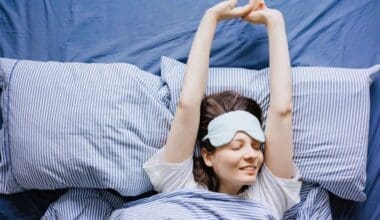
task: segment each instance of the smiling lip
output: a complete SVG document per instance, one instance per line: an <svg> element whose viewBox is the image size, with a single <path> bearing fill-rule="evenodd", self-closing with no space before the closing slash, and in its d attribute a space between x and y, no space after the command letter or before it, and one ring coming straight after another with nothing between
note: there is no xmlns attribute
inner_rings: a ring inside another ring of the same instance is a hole
<svg viewBox="0 0 380 220"><path fill-rule="evenodd" d="M243 171L244 171L248 173L253 174L256 172L257 167L252 165L250 166L246 166L239 169Z"/></svg>

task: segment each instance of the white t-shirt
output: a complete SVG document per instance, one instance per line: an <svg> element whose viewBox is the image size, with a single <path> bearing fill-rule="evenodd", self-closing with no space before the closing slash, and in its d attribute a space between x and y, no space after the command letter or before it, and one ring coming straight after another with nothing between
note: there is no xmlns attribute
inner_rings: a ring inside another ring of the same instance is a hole
<svg viewBox="0 0 380 220"><path fill-rule="evenodd" d="M253 200L254 201L263 205L271 211L275 219L281 219L285 211L292 207L300 201L300 195L301 183L298 170L297 171L297 175L291 179L285 179L274 176L268 168L263 164L261 171L258 175L255 183L249 186L247 190L238 196ZM164 145L151 159L144 163L143 167L148 175L155 190L159 192L168 192L183 189L201 189L208 190L207 188L199 184L194 180L193 171L193 161L192 156L180 163L164 163L163 158L165 147Z"/></svg>

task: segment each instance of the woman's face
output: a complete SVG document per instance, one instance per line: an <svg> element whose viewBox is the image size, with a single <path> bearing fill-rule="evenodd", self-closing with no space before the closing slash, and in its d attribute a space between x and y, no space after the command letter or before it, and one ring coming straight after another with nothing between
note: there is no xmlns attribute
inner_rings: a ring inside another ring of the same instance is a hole
<svg viewBox="0 0 380 220"><path fill-rule="evenodd" d="M243 185L252 185L256 180L257 175L263 161L263 154L260 149L260 144L244 132L239 131L228 144L217 148L213 154L204 155L203 158L208 166L212 166L215 173L218 177L220 182L220 187L218 191L232 194L236 194ZM236 191L235 193L231 192Z"/></svg>

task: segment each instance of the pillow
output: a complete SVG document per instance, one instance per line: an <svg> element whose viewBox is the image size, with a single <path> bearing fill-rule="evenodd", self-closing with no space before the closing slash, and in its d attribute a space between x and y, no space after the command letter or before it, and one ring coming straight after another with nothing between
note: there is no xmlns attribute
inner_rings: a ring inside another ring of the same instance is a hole
<svg viewBox="0 0 380 220"><path fill-rule="evenodd" d="M358 201L364 201L366 197L363 191L365 186L366 176L366 163L369 125L369 95L370 75L380 71L380 65L365 69L352 69L321 67L298 67L292 68L293 80L293 119L294 141L294 159L299 169L304 181L319 184L326 189L343 198ZM206 94L230 90L238 91L241 95L255 99L261 106L264 113L264 125L269 102L269 90L268 69L258 70L251 70L239 68L210 68L208 85ZM174 114L179 98L186 65L166 57L162 57L161 64L161 79L168 84L171 96L169 108Z"/></svg>
<svg viewBox="0 0 380 220"><path fill-rule="evenodd" d="M41 220L66 219L109 219L113 210L117 209L122 207L125 202L123 198L105 190L97 189L70 189L59 198L51 204L41 218Z"/></svg>
<svg viewBox="0 0 380 220"><path fill-rule="evenodd" d="M0 193L12 193L30 189L53 189L73 187L92 188L111 188L126 196L134 196L152 189L149 179L142 168L142 163L151 157L165 142L173 115L167 108L168 100L168 90L158 77L141 70L131 64L98 64L43 62L7 59L0 59L0 80L2 88L1 101L2 116L4 121L0 134Z"/></svg>

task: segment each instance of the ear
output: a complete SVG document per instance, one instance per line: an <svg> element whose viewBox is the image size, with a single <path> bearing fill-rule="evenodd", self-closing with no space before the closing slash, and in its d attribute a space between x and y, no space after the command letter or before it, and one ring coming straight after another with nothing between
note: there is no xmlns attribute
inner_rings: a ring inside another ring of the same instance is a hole
<svg viewBox="0 0 380 220"><path fill-rule="evenodd" d="M201 150L201 154L204 161L206 165L206 166L211 167L212 167L212 157L213 155L204 148L202 146Z"/></svg>

